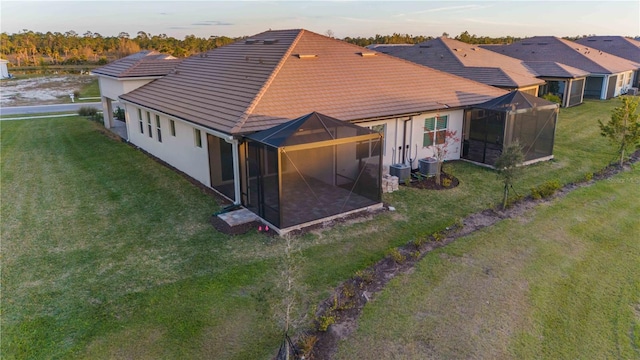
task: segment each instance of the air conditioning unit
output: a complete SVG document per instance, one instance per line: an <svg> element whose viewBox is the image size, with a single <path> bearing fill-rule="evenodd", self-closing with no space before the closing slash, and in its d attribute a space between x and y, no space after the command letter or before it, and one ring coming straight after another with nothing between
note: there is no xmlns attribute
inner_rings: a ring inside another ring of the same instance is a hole
<svg viewBox="0 0 640 360"><path fill-rule="evenodd" d="M638 88L633 87L628 89L626 94L628 95L637 96L638 94Z"/></svg>
<svg viewBox="0 0 640 360"><path fill-rule="evenodd" d="M405 180L406 179L411 178L411 169L409 165L403 164L399 163L401 164L394 164L390 165L389 172L390 175L398 177L398 178L400 182L404 182Z"/></svg>
<svg viewBox="0 0 640 360"><path fill-rule="evenodd" d="M430 157L431 158L420 159L418 160L419 166L419 173L425 176L434 176L436 175L437 165L438 161L434 158Z"/></svg>

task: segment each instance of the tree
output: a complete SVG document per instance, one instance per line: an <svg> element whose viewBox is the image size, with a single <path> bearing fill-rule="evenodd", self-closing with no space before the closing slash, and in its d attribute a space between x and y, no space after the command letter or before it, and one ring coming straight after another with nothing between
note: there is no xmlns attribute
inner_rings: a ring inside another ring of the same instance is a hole
<svg viewBox="0 0 640 360"><path fill-rule="evenodd" d="M498 171L499 177L503 179L504 188L502 204L502 208L506 209L509 194L509 190L512 186L514 182L521 174L521 165L524 160L524 156L522 152L522 148L517 140L504 147L502 154L498 158L495 164L495 167Z"/></svg>
<svg viewBox="0 0 640 360"><path fill-rule="evenodd" d="M605 124L600 120L598 120L602 136L608 138L613 145L617 147L617 155L619 155L619 165L622 167L625 157L625 153L629 152L636 148L640 147L640 127L639 116L636 112L638 105L638 100L629 96L623 96L620 98L622 105L613 109L610 121Z"/></svg>
<svg viewBox="0 0 640 360"><path fill-rule="evenodd" d="M433 157L437 160L436 169L435 179L436 185L440 186L441 184L442 165L446 159L449 152L449 146L459 140L456 136L458 131L445 130L434 133L432 141L435 144L428 147L433 150ZM444 138L440 138L441 135Z"/></svg>

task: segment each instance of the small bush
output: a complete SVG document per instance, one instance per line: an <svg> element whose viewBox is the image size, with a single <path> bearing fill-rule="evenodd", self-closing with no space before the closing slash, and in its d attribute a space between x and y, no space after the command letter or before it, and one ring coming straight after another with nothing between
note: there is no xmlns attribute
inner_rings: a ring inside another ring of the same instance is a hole
<svg viewBox="0 0 640 360"><path fill-rule="evenodd" d="M449 178L442 178L442 186L446 188L451 186L452 180Z"/></svg>
<svg viewBox="0 0 640 360"><path fill-rule="evenodd" d="M98 110L97 109L93 107L84 106L79 108L78 113L81 116L91 117L97 114L98 112Z"/></svg>
<svg viewBox="0 0 640 360"><path fill-rule="evenodd" d="M561 103L561 100L559 96L549 93L546 94L541 97L545 99L547 100L559 104Z"/></svg>
<svg viewBox="0 0 640 360"><path fill-rule="evenodd" d="M399 264L403 263L406 259L406 258L397 248L393 248L388 251L387 256L393 260L395 262Z"/></svg>
<svg viewBox="0 0 640 360"><path fill-rule="evenodd" d="M547 182L537 187L532 187L531 190L532 197L535 199L539 199L546 198L553 195L557 190L561 188L560 182L556 180L552 180Z"/></svg>
<svg viewBox="0 0 640 360"><path fill-rule="evenodd" d="M114 111L113 114L114 118L118 119L119 120L124 120L125 118L125 113L124 109L123 109L118 106Z"/></svg>
<svg viewBox="0 0 640 360"><path fill-rule="evenodd" d="M331 315L323 315L318 318L318 331L324 332L328 329L330 325L335 324L336 320L335 316Z"/></svg>
<svg viewBox="0 0 640 360"><path fill-rule="evenodd" d="M80 97L80 92L79 90L75 90L73 93L73 94L75 98L75 99L79 99Z"/></svg>
<svg viewBox="0 0 640 360"><path fill-rule="evenodd" d="M439 232L436 232L432 234L432 237L433 241L438 242L443 241L445 237L444 234L443 234Z"/></svg>
<svg viewBox="0 0 640 360"><path fill-rule="evenodd" d="M370 270L357 270L355 276L360 279L361 279L363 283L372 283L374 280L374 273Z"/></svg>
<svg viewBox="0 0 640 360"><path fill-rule="evenodd" d="M592 180L594 175L594 174L590 172L591 173L586 173L585 175L585 179L587 182Z"/></svg>

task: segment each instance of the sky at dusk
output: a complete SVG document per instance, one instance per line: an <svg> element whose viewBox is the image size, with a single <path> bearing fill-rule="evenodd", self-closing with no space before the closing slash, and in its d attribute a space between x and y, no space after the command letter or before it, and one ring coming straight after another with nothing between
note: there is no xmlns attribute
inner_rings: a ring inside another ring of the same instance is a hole
<svg viewBox="0 0 640 360"><path fill-rule="evenodd" d="M139 30L153 34L164 34L181 39L190 34L207 38L212 35L235 37L259 33L269 29L283 29L302 28L324 34L330 29L336 37L366 37L396 33L440 37L445 31L453 37L466 30L473 35L495 37L511 35L518 37L549 35L561 37L592 34L640 36L640 1L387 1L85 1L14 1L0 0L0 32L16 33L26 29L38 32L64 32L73 30L81 35L88 31L99 33L103 36L115 36L124 31L134 38Z"/></svg>

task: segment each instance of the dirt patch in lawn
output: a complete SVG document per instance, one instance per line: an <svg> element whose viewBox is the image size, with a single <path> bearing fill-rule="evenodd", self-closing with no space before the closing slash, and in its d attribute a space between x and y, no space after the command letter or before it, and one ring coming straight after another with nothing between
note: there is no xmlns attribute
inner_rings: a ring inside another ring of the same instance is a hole
<svg viewBox="0 0 640 360"><path fill-rule="evenodd" d="M349 336L357 327L357 322L363 308L375 295L381 291L390 280L400 274L407 274L414 270L415 264L427 254L435 249L445 246L459 238L492 225L503 219L520 218L530 209L565 195L578 188L591 185L596 181L605 180L627 169L634 163L640 161L640 150L635 152L622 168L618 165L609 166L594 175L592 180L576 183L567 184L550 197L538 200L528 197L517 202L506 210L496 209L489 209L469 215L458 225L441 234L421 239L416 239L395 251L374 265L362 271L336 288L331 295L320 304L315 315L315 331L304 335L316 337L315 344L306 358L319 359L334 359L339 341Z"/></svg>
<svg viewBox="0 0 640 360"><path fill-rule="evenodd" d="M69 95L80 90L96 78L88 75L69 75L61 76L50 76L25 79L17 79L3 80L1 84L2 92L0 99L0 106L4 107L11 106L37 105L67 103L71 101Z"/></svg>

